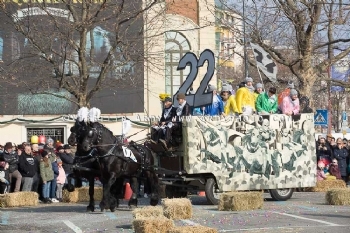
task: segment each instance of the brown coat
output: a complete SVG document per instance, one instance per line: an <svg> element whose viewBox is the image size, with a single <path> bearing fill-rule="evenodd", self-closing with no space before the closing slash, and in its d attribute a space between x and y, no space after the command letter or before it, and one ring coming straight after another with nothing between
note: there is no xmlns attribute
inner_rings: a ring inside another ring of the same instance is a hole
<svg viewBox="0 0 350 233"><path fill-rule="evenodd" d="M338 165L335 165L331 164L329 170L330 174L334 176L338 179L341 179L341 176L340 171Z"/></svg>

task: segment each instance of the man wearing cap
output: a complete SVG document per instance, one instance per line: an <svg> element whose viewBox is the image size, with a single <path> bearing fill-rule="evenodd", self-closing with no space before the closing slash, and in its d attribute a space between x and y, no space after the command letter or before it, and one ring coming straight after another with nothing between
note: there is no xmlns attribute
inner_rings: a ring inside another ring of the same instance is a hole
<svg viewBox="0 0 350 233"><path fill-rule="evenodd" d="M164 101L164 106L160 120L160 121L154 124L151 129L151 139L156 143L161 142L165 148L166 150L167 148L167 142L169 139L169 134L171 137L171 133L170 130L173 124L172 122L176 117L176 109L173 105L172 100L170 97L166 97Z"/></svg>
<svg viewBox="0 0 350 233"><path fill-rule="evenodd" d="M238 112L238 113L246 115L252 115L255 110L255 98L253 92L248 89L248 86L242 86L243 82L242 84L241 82L240 87L237 91L235 96Z"/></svg>
<svg viewBox="0 0 350 233"><path fill-rule="evenodd" d="M3 160L9 164L9 181L11 185L14 177L16 180L14 191L15 192L19 192L21 187L22 176L18 170L19 156L13 151L14 146L11 142L7 142L4 147L3 157L2 161Z"/></svg>
<svg viewBox="0 0 350 233"><path fill-rule="evenodd" d="M217 92L217 88L213 85L210 85L208 89L208 92L212 92L213 94L213 96L212 103L206 106L204 110L205 115L214 116L220 115L224 115L224 110L223 103L221 98Z"/></svg>
<svg viewBox="0 0 350 233"><path fill-rule="evenodd" d="M273 114L277 112L277 107L278 109L277 102L277 98L275 94L276 94L276 88L272 87L270 87L268 93L264 92L258 96L256 103L256 109L259 114Z"/></svg>
<svg viewBox="0 0 350 233"><path fill-rule="evenodd" d="M74 162L74 158L73 154L69 153L66 153L66 151L70 152L70 147L71 146L67 145L62 146L64 147L60 146L57 148L59 157L62 161L62 165L66 175L67 178L68 176L68 175L72 174L73 171L72 166ZM75 185L75 180L71 179L71 184ZM68 183L68 179L66 179L66 183Z"/></svg>
<svg viewBox="0 0 350 233"><path fill-rule="evenodd" d="M23 153L19 157L19 162L18 169L22 176L22 191L32 191L33 178L35 175L37 171L36 162L35 164L35 159L31 154L31 146L29 143L25 144L24 145L24 149Z"/></svg>
<svg viewBox="0 0 350 233"><path fill-rule="evenodd" d="M181 93L179 93L176 98L179 104L179 105L176 110L176 116L179 117L183 116L187 116L191 115L192 110L190 106L186 101L186 99L185 94Z"/></svg>
<svg viewBox="0 0 350 233"><path fill-rule="evenodd" d="M299 100L297 91L295 89L291 89L290 91L290 95L285 97L284 98L280 106L279 107L283 114L285 114L289 116L299 114L300 110Z"/></svg>
<svg viewBox="0 0 350 233"><path fill-rule="evenodd" d="M222 89L220 94L224 104L224 112L226 116L229 115L233 115L237 113L238 113L238 111L235 98L231 93L231 91L232 87L230 85L226 84L225 83L222 87Z"/></svg>

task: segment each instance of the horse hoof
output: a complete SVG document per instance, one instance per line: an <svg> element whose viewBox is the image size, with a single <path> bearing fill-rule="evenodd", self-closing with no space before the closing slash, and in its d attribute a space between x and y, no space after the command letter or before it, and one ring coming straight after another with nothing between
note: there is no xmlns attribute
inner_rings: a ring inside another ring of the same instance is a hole
<svg viewBox="0 0 350 233"><path fill-rule="evenodd" d="M91 206L87 206L87 207L86 211L89 212L94 212L95 208Z"/></svg>
<svg viewBox="0 0 350 233"><path fill-rule="evenodd" d="M116 208L115 207L111 207L110 210L111 212L115 212Z"/></svg>
<svg viewBox="0 0 350 233"><path fill-rule="evenodd" d="M129 209L133 210L137 208L137 206L135 205L129 205Z"/></svg>

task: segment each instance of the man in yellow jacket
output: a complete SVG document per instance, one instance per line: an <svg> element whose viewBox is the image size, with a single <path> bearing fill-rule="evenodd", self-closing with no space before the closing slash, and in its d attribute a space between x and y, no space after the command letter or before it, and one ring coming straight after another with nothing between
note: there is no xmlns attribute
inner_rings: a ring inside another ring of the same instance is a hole
<svg viewBox="0 0 350 233"><path fill-rule="evenodd" d="M238 113L242 113L248 115L252 115L255 110L255 100L254 93L249 89L245 86L239 85L243 87L241 87L237 90L235 98L238 111Z"/></svg>
<svg viewBox="0 0 350 233"><path fill-rule="evenodd" d="M235 98L234 95L231 94L232 87L231 86L227 84L223 84L221 92L221 96L224 103L224 112L226 116L229 115L233 115L236 113L238 113L238 111Z"/></svg>

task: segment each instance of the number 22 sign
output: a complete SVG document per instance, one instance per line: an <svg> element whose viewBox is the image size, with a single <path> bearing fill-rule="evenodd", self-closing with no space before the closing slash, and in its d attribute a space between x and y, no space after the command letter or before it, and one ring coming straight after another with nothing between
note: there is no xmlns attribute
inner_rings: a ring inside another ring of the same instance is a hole
<svg viewBox="0 0 350 233"><path fill-rule="evenodd" d="M178 93L183 93L187 95L186 96L186 101L190 106L195 107L199 107L207 105L212 104L213 96L212 92L206 92L208 84L212 78L214 73L215 65L215 60L214 53L210 50L206 48L200 55L198 60L194 53L190 52L186 53L181 59L177 68L177 70L185 70L186 66L190 66L190 71L186 79L180 87L173 97L174 102ZM197 77L198 72L198 68L203 66L205 61L208 61L207 71L202 80L198 89L195 94L186 94L189 89Z"/></svg>

